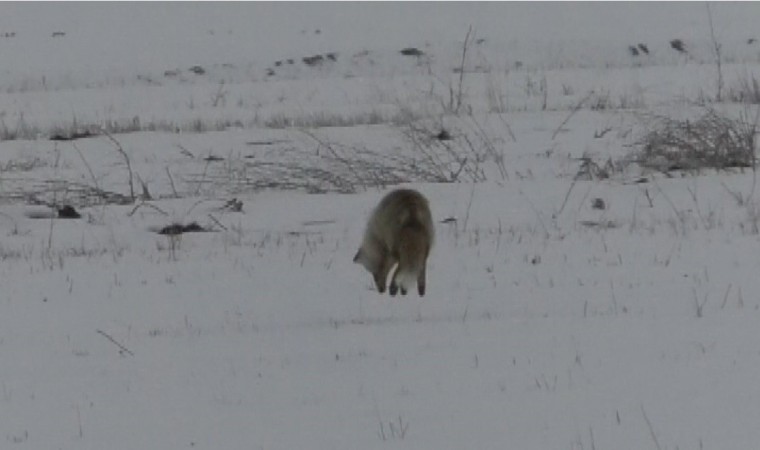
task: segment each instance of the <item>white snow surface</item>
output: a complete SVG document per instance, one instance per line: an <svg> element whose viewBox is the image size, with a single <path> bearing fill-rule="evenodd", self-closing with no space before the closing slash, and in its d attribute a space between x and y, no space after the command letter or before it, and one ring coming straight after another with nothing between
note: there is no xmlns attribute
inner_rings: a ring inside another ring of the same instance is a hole
<svg viewBox="0 0 760 450"><path fill-rule="evenodd" d="M609 177L577 177L584 161L616 165L629 160L653 116L689 117L701 112L700 100L736 117L753 118L759 106L736 103L740 91L760 75L760 3L709 3L715 35L721 46L725 102L714 103L717 74L705 3L0 3L0 388L0 449L558 449L753 449L760 440L760 247L755 173L750 169L663 174L629 163ZM376 293L371 276L352 261L371 209L393 186L393 179L428 196L436 223L436 243L428 263L427 296L392 297ZM168 224L195 222L211 231L170 238L155 232ZM75 206L83 218L72 220L41 218L65 203ZM94 137L52 142L51 136L93 131ZM448 129L454 138L439 144L424 135ZM140 197L130 205L102 199L132 195ZM628 48L643 43L651 53L633 56ZM399 54L409 46L425 52L417 58ZM670 48L672 39L683 40L687 54ZM224 207L233 197L243 202L242 211ZM310 67L302 58L322 54L322 62ZM472 25L465 62L461 62L464 39Z"/></svg>

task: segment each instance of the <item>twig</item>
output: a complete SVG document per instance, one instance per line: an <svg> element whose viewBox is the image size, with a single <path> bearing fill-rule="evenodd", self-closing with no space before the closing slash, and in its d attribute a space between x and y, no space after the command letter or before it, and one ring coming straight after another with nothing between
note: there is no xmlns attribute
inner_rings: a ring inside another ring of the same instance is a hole
<svg viewBox="0 0 760 450"><path fill-rule="evenodd" d="M78 435L81 440L84 437L81 417L81 413L79 405L76 405L75 410L76 408L78 427L79 433Z"/></svg>
<svg viewBox="0 0 760 450"><path fill-rule="evenodd" d="M662 189L659 185L653 177L652 181L655 186L674 212L681 223L682 231L685 235L686 231L686 218L683 212L679 211L674 202L670 198Z"/></svg>
<svg viewBox="0 0 760 450"><path fill-rule="evenodd" d="M177 146L181 151L180 153L191 158L195 158L194 154L188 150L180 144L176 144Z"/></svg>
<svg viewBox="0 0 760 450"><path fill-rule="evenodd" d="M220 81L219 88L215 96L212 97L212 104L213 108L218 106L220 101L223 100L227 93L223 91L224 87L224 81Z"/></svg>
<svg viewBox="0 0 760 450"><path fill-rule="evenodd" d="M463 88L463 82L465 70L466 55L469 41L472 30L472 25L470 25L467 32L463 45L461 63L460 65L458 85L456 99L456 104L453 112L457 114L462 104Z"/></svg>
<svg viewBox="0 0 760 450"><path fill-rule="evenodd" d="M518 193L524 197L533 211L536 215L539 222L545 233L545 237L548 239L551 235L548 230L542 218L540 213L533 202L530 199L522 190L518 190Z"/></svg>
<svg viewBox="0 0 760 450"><path fill-rule="evenodd" d="M702 318L703 316L703 310L708 300L708 297L706 292L704 298L704 299L700 304L696 290L696 288L692 288L695 303L696 311L697 318Z"/></svg>
<svg viewBox="0 0 760 450"><path fill-rule="evenodd" d="M139 208L143 206L147 206L152 208L161 213L164 215L169 215L168 213L157 206L153 204L145 202L136 205L133 209L133 210L128 213L127 216L130 217L135 214L135 213Z"/></svg>
<svg viewBox="0 0 760 450"><path fill-rule="evenodd" d="M201 199L192 204L191 206L185 214L185 216L187 216L199 205L207 201L206 199Z"/></svg>
<svg viewBox="0 0 760 450"><path fill-rule="evenodd" d="M118 152L122 155L125 160L127 168L129 175L129 180L130 198L134 201L135 199L133 175L130 158L129 157L121 145L105 128L101 128L101 132L112 141L112 142L116 147Z"/></svg>
<svg viewBox="0 0 760 450"><path fill-rule="evenodd" d="M717 83L716 102L721 102L722 100L723 78L722 69L721 44L717 40L714 30L711 10L709 2L706 2L705 6L706 6L710 31L711 40L716 59L717 77Z"/></svg>
<svg viewBox="0 0 760 450"><path fill-rule="evenodd" d="M726 290L723 301L721 305L721 309L724 309L727 303L729 294L731 290L732 286L732 285L730 282Z"/></svg>
<svg viewBox="0 0 760 450"><path fill-rule="evenodd" d="M757 158L756 154L757 146L755 142L755 137L760 119L760 106L757 106L754 120L750 126L748 121L744 120L744 134L752 147L750 150L752 154L752 168L753 174L751 191L747 198L747 203L749 203L754 195L757 182Z"/></svg>
<svg viewBox="0 0 760 450"><path fill-rule="evenodd" d="M142 189L142 199L145 200L151 200L153 199L149 191L149 189L147 184L137 173L137 177Z"/></svg>
<svg viewBox="0 0 760 450"><path fill-rule="evenodd" d="M497 116L500 120L505 126L513 142L517 142L517 140L515 134L514 134L510 124L504 118L502 113L498 113Z"/></svg>
<svg viewBox="0 0 760 450"><path fill-rule="evenodd" d="M74 141L70 141L72 146L77 152L80 158L84 164L90 175L94 184L95 188L99 191L101 191L97 180L91 167L88 162L85 158L83 154Z"/></svg>
<svg viewBox="0 0 760 450"><path fill-rule="evenodd" d="M466 214L463 226L463 231L467 231L467 226L470 214L470 211L472 204L474 196L475 188L475 184L473 183L467 207Z"/></svg>
<svg viewBox="0 0 760 450"><path fill-rule="evenodd" d="M738 206L743 206L746 202L741 193L741 192L734 191L729 188L725 183L726 182L721 181L721 185L727 192L736 201Z"/></svg>
<svg viewBox="0 0 760 450"><path fill-rule="evenodd" d="M202 185L205 181L209 165L210 165L211 161L210 159L206 159L206 163L200 180L199 179L194 195L198 195L202 186Z"/></svg>
<svg viewBox="0 0 760 450"><path fill-rule="evenodd" d="M563 211L567 203L571 193L578 180L578 176L576 175L573 180L566 194L560 209L559 210L554 216L555 218L562 214Z"/></svg>
<svg viewBox="0 0 760 450"><path fill-rule="evenodd" d="M337 154L335 150L330 144L325 142L313 133L302 128L300 131L315 141L321 146L325 148L336 160L345 165L348 170L352 173L357 173L349 160ZM358 180L362 182L362 186L366 191L367 185L360 179ZM354 185L350 186L351 190L354 190L353 186Z"/></svg>
<svg viewBox="0 0 760 450"><path fill-rule="evenodd" d="M701 222L703 227L707 230L709 225L705 218L703 216L699 204L696 191L696 183L695 185L695 189L690 188L692 187L687 187L687 191L688 191L695 205L695 208L697 215Z"/></svg>
<svg viewBox="0 0 760 450"><path fill-rule="evenodd" d="M168 166L167 167L166 165L165 170L170 181L170 185L174 196L175 198L179 198L179 196L176 190L174 181Z"/></svg>
<svg viewBox="0 0 760 450"><path fill-rule="evenodd" d="M47 247L48 256L50 256L52 250L52 246L54 225L55 221L54 220L57 215L57 196L58 192L57 188L53 190L53 203L51 206L53 214L51 214L48 241L48 249ZM57 142L54 146L54 149L56 156L54 167L54 172L57 179L60 160L60 150L58 147Z"/></svg>
<svg viewBox="0 0 760 450"><path fill-rule="evenodd" d="M595 93L592 89L588 94L577 103L568 115L563 121L557 128L552 135L551 140L553 141L562 129L566 123L568 123L571 118L580 110L585 102Z"/></svg>
<svg viewBox="0 0 760 450"><path fill-rule="evenodd" d="M642 404L641 406L641 411L649 430L651 436L654 442L657 449L657 450L661 450L661 447L658 441L652 425L649 419L643 406Z"/></svg>
<svg viewBox="0 0 760 450"><path fill-rule="evenodd" d="M95 331L100 334L106 338L114 344L120 349L119 353L123 355L125 353L129 354L130 356L134 356L134 353L117 341L110 335L106 333L99 329Z"/></svg>
<svg viewBox="0 0 760 450"><path fill-rule="evenodd" d="M208 215L212 220L215 223L221 228L225 231L228 231L228 228L226 227L217 219L211 214L209 213Z"/></svg>
<svg viewBox="0 0 760 450"><path fill-rule="evenodd" d="M471 120L488 153L490 153L496 164L502 178L502 180L510 180L504 162L503 148L501 152L497 151L495 146L485 131L481 126L475 117L471 113ZM511 130L508 131L511 135ZM509 127L508 123L506 127ZM513 134L512 137L514 139Z"/></svg>

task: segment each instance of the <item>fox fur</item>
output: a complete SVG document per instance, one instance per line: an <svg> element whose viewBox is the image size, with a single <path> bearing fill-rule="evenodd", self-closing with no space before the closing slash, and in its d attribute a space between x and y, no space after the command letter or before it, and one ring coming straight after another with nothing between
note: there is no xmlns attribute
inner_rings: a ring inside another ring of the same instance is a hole
<svg viewBox="0 0 760 450"><path fill-rule="evenodd" d="M390 296L395 296L399 290L405 296L410 287L416 282L419 296L424 296L426 288L426 264L434 239L434 227L427 199L417 191L410 189L399 189L391 192L384 197L372 212L368 222L362 243L353 260L354 262L362 265L372 274L378 292L384 294L388 275L393 267L397 267L391 279L389 290Z"/></svg>

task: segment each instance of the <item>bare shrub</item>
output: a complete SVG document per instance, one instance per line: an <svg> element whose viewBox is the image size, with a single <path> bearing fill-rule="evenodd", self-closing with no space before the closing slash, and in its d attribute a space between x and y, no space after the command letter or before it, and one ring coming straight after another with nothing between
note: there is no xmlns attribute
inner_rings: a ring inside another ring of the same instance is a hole
<svg viewBox="0 0 760 450"><path fill-rule="evenodd" d="M129 205L134 203L133 199L127 195L102 189L82 183L63 180L44 180L34 184L29 184L27 179L20 183L13 183L10 189L5 190L0 196L0 200L21 201L31 204L51 206L57 206L62 201L56 198L54 194L59 191L65 193L65 200L80 206L92 206L108 204Z"/></svg>
<svg viewBox="0 0 760 450"><path fill-rule="evenodd" d="M489 112L501 114L508 112L508 94L504 92L497 86L497 82L494 81L493 77L489 76L486 81L485 92Z"/></svg>
<svg viewBox="0 0 760 450"><path fill-rule="evenodd" d="M467 133L457 133L449 139L443 140L438 137L440 125L435 125L428 122L408 123L401 131L405 139L410 145L415 154L435 175L439 182L455 182L464 180L472 182L481 182L487 179L481 166L486 158L488 149L483 146L487 139L483 140L483 136L477 136L481 142L475 142L467 137Z"/></svg>
<svg viewBox="0 0 760 450"><path fill-rule="evenodd" d="M317 113L308 114L292 115L281 114L272 116L264 121L264 126L268 128L278 129L295 128L315 128L338 127L348 127L360 125L371 125L388 123L393 122L397 119L397 115L385 114L377 109L372 111L350 114L351 115L327 112L322 111Z"/></svg>
<svg viewBox="0 0 760 450"><path fill-rule="evenodd" d="M9 127L4 120L4 114L0 114L0 141L23 139L34 139L42 133L39 127L29 124L25 119L23 113L21 113L18 119L15 127Z"/></svg>
<svg viewBox="0 0 760 450"><path fill-rule="evenodd" d="M575 177L575 180L587 180L587 181L608 179L614 174L622 172L625 166L625 162L614 162L611 157L604 161L596 161L592 156L585 154L579 159L580 165Z"/></svg>
<svg viewBox="0 0 760 450"><path fill-rule="evenodd" d="M25 157L18 159L10 160L0 164L0 174L8 172L30 172L39 168L43 168L49 166L48 162L38 157Z"/></svg>
<svg viewBox="0 0 760 450"><path fill-rule="evenodd" d="M737 80L735 84L729 88L726 96L727 100L738 103L755 104L760 104L760 81L753 75L748 75Z"/></svg>
<svg viewBox="0 0 760 450"><path fill-rule="evenodd" d="M745 115L737 119L729 117L707 106L703 115L696 120L680 120L659 116L653 117L652 124L641 140L636 144L642 148L636 159L638 163L644 167L666 172L676 170L698 171L709 168L720 170L731 168L754 168L758 114L751 120Z"/></svg>
<svg viewBox="0 0 760 450"><path fill-rule="evenodd" d="M445 182L450 181L434 163L424 157L406 153L385 154L365 148L330 142L310 132L305 132L316 144L317 148L308 150L290 147L279 148L272 158L264 157L252 159L246 158L223 164L215 164L205 168L203 173L189 175L185 180L191 183L202 181L204 189L213 192L221 190L233 194L258 191L266 189L301 190L311 193L323 193L328 192L351 193L373 187L382 187L409 182Z"/></svg>

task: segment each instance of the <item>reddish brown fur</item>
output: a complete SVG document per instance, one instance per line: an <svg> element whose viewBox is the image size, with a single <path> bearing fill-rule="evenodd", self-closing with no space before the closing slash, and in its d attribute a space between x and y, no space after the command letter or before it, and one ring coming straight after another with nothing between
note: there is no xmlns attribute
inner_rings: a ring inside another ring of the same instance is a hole
<svg viewBox="0 0 760 450"><path fill-rule="evenodd" d="M434 233L432 219L427 200L419 192L408 189L400 189L392 192L385 196L374 210L369 220L362 245L354 258L354 262L361 263L372 275L379 293L385 292L387 276L394 265L398 264L390 283L389 293L395 296L400 289L402 295L406 295L409 282L416 281L419 296L424 296L426 288L426 261L433 243Z"/></svg>

